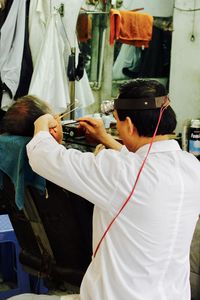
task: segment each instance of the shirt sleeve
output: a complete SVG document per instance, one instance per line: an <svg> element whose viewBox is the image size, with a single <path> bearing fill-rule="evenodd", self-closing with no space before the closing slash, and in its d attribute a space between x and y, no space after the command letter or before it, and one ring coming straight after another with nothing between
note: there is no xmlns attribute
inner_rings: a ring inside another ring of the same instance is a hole
<svg viewBox="0 0 200 300"><path fill-rule="evenodd" d="M48 180L66 189L83 197L98 206L104 209L108 209L116 193L121 166L120 152L113 150L106 149L101 151L97 156L90 152L83 153L80 151L73 149L67 149L62 145L58 144L54 138L47 132L41 130L27 145L27 152L30 165L34 171Z"/></svg>

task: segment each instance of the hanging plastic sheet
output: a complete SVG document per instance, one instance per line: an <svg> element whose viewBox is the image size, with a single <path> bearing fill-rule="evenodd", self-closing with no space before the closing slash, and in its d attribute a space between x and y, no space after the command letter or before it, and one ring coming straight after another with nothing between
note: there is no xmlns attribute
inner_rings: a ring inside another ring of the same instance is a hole
<svg viewBox="0 0 200 300"><path fill-rule="evenodd" d="M34 68L34 73L31 82L29 93L33 93L39 97L49 102L56 112L60 113L66 110L67 106L70 102L69 82L67 76L67 69L69 57L71 54L72 47L76 49L75 63L77 68L79 52L78 42L76 35L76 24L79 13L79 11L83 1L77 0L54 0L50 1L44 0L31 0L29 18L30 44ZM75 98L79 100L82 108L86 107L93 103L94 99L85 70L82 79L75 82ZM60 16L59 11L60 4L64 4L64 11L63 16ZM83 115L84 111L79 111L79 115ZM42 53L46 50L46 54Z"/></svg>

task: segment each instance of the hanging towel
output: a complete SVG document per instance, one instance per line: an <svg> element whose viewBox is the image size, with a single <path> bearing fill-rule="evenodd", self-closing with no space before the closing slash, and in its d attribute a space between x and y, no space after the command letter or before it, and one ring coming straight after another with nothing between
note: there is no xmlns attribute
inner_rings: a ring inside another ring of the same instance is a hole
<svg viewBox="0 0 200 300"><path fill-rule="evenodd" d="M28 158L26 152L26 144L30 141L31 137L18 136L8 135L3 133L0 137L0 189L3 189L3 178L4 174L8 175L14 185L15 189L15 202L18 208L22 209L24 205L24 200L25 186L30 185L36 188L43 194L45 194L46 182L44 178L33 172L28 162Z"/></svg>
<svg viewBox="0 0 200 300"><path fill-rule="evenodd" d="M92 19L91 15L83 13L79 15L77 23L77 33L79 42L87 42L90 38L91 40L92 34Z"/></svg>
<svg viewBox="0 0 200 300"><path fill-rule="evenodd" d="M115 40L118 40L126 44L133 45L136 47L143 47L147 48L152 37L153 17L148 14L135 12L136 11L128 11L116 10L112 9L110 15L110 44L113 45Z"/></svg>

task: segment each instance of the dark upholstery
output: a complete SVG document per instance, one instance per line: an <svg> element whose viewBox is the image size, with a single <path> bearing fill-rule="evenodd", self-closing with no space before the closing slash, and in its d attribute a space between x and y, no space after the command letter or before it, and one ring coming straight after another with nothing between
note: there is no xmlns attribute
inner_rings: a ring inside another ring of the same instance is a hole
<svg viewBox="0 0 200 300"><path fill-rule="evenodd" d="M50 182L47 182L47 187L48 197L43 196L34 188L30 186L26 187L25 200L25 209L19 210L15 203L15 193L13 185L9 178L5 175L4 179L3 190L0 191L0 214L8 213L20 245L21 249L20 260L30 274L39 275L45 278L48 283L55 288L57 288L65 283L68 283L76 286L80 286L81 281L86 270L90 262L92 253L92 221L93 205L84 199L57 186Z"/></svg>

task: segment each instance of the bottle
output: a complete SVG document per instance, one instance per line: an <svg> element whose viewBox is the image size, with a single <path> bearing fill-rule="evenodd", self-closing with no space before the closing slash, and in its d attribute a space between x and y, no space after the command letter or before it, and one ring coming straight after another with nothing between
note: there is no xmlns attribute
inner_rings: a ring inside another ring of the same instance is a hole
<svg viewBox="0 0 200 300"><path fill-rule="evenodd" d="M200 154L200 120L198 119L194 119L196 120L191 120L191 124L189 130L189 137L188 135L189 143L189 152L195 155L195 156L199 156Z"/></svg>

